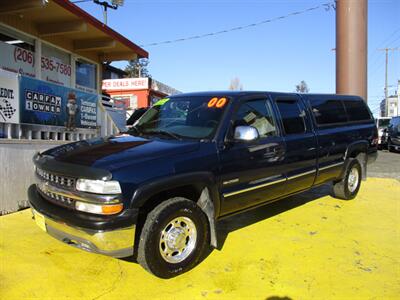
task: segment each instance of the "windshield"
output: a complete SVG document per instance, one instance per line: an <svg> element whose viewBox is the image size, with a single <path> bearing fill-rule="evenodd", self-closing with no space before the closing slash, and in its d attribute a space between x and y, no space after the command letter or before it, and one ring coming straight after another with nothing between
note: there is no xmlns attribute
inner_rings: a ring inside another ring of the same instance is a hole
<svg viewBox="0 0 400 300"><path fill-rule="evenodd" d="M383 128L388 127L389 123L390 123L390 119L377 119L378 123L378 125L377 123L378 128Z"/></svg>
<svg viewBox="0 0 400 300"><path fill-rule="evenodd" d="M211 97L199 96L197 97L178 97L167 98L160 100L151 107L135 124L133 130L140 134L150 134L168 136L172 138L206 139L210 138L214 135L226 106L228 102L228 98L218 97Z"/></svg>

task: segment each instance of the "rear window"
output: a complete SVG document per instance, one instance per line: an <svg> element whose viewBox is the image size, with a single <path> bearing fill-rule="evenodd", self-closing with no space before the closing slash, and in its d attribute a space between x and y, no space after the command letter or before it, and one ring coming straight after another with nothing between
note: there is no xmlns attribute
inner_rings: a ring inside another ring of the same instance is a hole
<svg viewBox="0 0 400 300"><path fill-rule="evenodd" d="M316 120L317 124L322 125L328 124L332 124L346 122L347 120L346 112L343 105L341 101L337 100L322 99L320 100L316 100L311 102L312 110Z"/></svg>
<svg viewBox="0 0 400 300"><path fill-rule="evenodd" d="M352 100L348 101L343 101L349 120L350 121L355 121L370 120L371 116L367 107L365 103L361 100Z"/></svg>
<svg viewBox="0 0 400 300"><path fill-rule="evenodd" d="M304 117L305 119L305 114L304 110L302 110L297 101L293 100L278 100L277 105L282 119L284 130L287 135L292 134L300 134L305 132L306 130L305 122Z"/></svg>

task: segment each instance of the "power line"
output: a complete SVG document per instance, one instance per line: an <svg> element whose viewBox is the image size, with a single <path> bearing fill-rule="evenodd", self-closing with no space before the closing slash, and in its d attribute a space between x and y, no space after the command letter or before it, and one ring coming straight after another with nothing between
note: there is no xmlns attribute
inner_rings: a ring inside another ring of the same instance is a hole
<svg viewBox="0 0 400 300"><path fill-rule="evenodd" d="M146 44L140 45L141 47L156 46L164 44L169 44L186 41L191 40L199 39L223 34L235 31L243 30L249 28L258 26L284 19L297 15L303 14L312 11L323 8L327 11L331 9L335 9L335 5L334 2L329 2L317 6L308 8L303 10L290 13L277 17L250 24L235 27L219 31L212 32L198 35L194 35L182 38L172 40L168 40Z"/></svg>

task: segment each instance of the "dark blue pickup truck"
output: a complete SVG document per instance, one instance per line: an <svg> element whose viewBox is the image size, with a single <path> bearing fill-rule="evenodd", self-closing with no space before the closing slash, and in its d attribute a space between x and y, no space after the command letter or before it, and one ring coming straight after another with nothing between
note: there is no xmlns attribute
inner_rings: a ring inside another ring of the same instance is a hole
<svg viewBox="0 0 400 300"><path fill-rule="evenodd" d="M377 131L371 112L361 98L354 96L280 93L270 92L206 92L179 95L160 100L141 117L129 131L120 135L77 142L57 147L36 155L34 159L38 181L28 189L29 200L36 223L47 233L68 244L93 252L119 257L133 256L146 270L162 278L173 277L195 266L210 246L217 247L216 222L221 218L277 200L327 182L333 182L333 194L340 199L353 199L358 193L362 179L366 178L367 164L374 161L377 155Z"/></svg>

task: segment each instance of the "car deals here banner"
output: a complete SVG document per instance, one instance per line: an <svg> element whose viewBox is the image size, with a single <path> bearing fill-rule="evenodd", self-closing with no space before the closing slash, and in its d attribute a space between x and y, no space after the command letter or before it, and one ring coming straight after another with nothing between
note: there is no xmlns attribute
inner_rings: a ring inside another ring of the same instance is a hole
<svg viewBox="0 0 400 300"><path fill-rule="evenodd" d="M18 124L20 116L19 115L20 110L19 109L19 99L18 78L15 74L3 72L0 72L0 123L11 123ZM11 74L13 75L6 75Z"/></svg>
<svg viewBox="0 0 400 300"><path fill-rule="evenodd" d="M77 90L26 77L21 77L20 82L20 114L21 123L57 126L67 126L67 122L73 122L73 127L84 128L96 128L97 124L97 107L98 95L84 92ZM69 117L72 115L72 119ZM71 127L70 123L68 127Z"/></svg>

